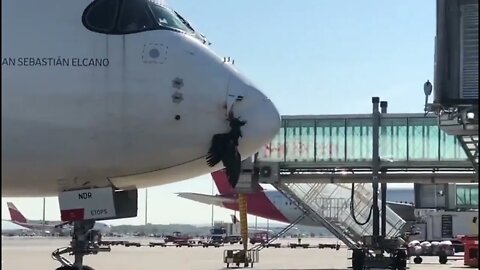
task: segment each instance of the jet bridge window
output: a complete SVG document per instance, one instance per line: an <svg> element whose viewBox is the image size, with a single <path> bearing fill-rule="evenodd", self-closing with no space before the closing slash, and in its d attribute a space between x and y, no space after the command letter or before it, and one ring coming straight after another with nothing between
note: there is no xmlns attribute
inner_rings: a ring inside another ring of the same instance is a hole
<svg viewBox="0 0 480 270"><path fill-rule="evenodd" d="M478 186L468 185L463 186L461 185L457 185L456 190L456 201L457 207L462 208L473 208L478 207Z"/></svg>
<svg viewBox="0 0 480 270"><path fill-rule="evenodd" d="M83 20L84 25L90 30L95 32L106 33L112 31L114 28L119 6L119 0L98 0L91 3L86 9L84 13Z"/></svg>

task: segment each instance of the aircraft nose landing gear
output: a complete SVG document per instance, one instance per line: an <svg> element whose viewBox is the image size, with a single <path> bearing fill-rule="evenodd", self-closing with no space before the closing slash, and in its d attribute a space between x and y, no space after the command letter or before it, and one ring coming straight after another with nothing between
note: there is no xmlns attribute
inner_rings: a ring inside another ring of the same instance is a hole
<svg viewBox="0 0 480 270"><path fill-rule="evenodd" d="M138 196L137 189L129 189L119 190L113 187L105 187L101 188L90 188L79 190L70 190L64 191L59 194L59 203L61 212L62 220L73 224L73 229L72 240L69 246L55 250L52 254L53 258L61 263L61 267L56 270L92 270L92 268L83 265L83 257L86 255L96 254L99 252L107 252L111 251L110 247L100 247L100 233L93 229L95 224L95 220L117 219L137 216ZM73 264L61 255L67 254L75 256Z"/></svg>
<svg viewBox="0 0 480 270"><path fill-rule="evenodd" d="M81 221L77 221L73 222L73 231L72 240L69 247L60 248L56 250L52 253L52 257L63 265L55 270L93 270L93 268L83 265L83 258L85 255L96 254L99 252L108 252L111 250L110 247L100 247L97 241L96 242L98 231L91 230L95 224L95 220L85 220ZM74 255L74 260L73 264L61 255L68 253L70 255Z"/></svg>

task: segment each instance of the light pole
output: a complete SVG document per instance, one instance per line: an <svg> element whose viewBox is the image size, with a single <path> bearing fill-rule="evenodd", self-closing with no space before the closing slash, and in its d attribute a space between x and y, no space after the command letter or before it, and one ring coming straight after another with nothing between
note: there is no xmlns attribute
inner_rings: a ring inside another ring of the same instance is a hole
<svg viewBox="0 0 480 270"><path fill-rule="evenodd" d="M433 87L431 83L430 83L428 79L424 84L425 103L424 107L425 115L429 112L430 109L428 105L428 97L431 95Z"/></svg>
<svg viewBox="0 0 480 270"><path fill-rule="evenodd" d="M145 191L145 225L147 225L148 219L148 211L147 213L148 207L148 188L146 188Z"/></svg>
<svg viewBox="0 0 480 270"><path fill-rule="evenodd" d="M46 223L45 215L46 211L46 199L47 198L43 197L43 224L45 227Z"/></svg>
<svg viewBox="0 0 480 270"><path fill-rule="evenodd" d="M270 238L269 237L270 232L269 231L269 219L267 219L267 242Z"/></svg>

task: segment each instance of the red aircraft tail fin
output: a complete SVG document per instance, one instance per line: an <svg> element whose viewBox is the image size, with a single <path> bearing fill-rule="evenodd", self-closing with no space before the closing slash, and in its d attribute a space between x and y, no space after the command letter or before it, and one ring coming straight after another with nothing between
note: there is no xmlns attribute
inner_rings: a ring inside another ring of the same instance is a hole
<svg viewBox="0 0 480 270"><path fill-rule="evenodd" d="M220 194L221 195L225 195L236 194L236 193L235 189L233 189L228 181L228 179L226 173L224 169L222 169L211 173L211 175ZM257 189L262 192L263 188L258 184Z"/></svg>
<svg viewBox="0 0 480 270"><path fill-rule="evenodd" d="M12 222L13 221L20 223L27 223L27 220L23 214L17 209L13 203L9 202L7 202L7 204L9 211Z"/></svg>

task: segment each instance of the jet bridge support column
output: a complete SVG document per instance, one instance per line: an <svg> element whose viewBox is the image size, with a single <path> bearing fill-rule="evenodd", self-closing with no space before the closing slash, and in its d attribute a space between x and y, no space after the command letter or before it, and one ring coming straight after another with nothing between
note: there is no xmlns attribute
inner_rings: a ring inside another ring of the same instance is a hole
<svg viewBox="0 0 480 270"><path fill-rule="evenodd" d="M379 97L373 97L372 100L373 109L372 114L372 136L373 140L372 145L372 177L373 199L373 211L372 215L373 221L373 237L375 242L378 238L380 234L379 227L379 219L378 196L378 187L379 183L378 179L379 169L380 164L379 163L380 160L379 155L379 133L380 119L379 104L380 100Z"/></svg>
<svg viewBox="0 0 480 270"><path fill-rule="evenodd" d="M245 267L251 266L258 261L258 250L248 250L248 241L249 243L248 234L247 209L247 194L257 192L258 179L258 175L253 164L255 159L249 158L242 162L242 166L239 180L235 188L238 195L238 203L240 215L240 220L243 249L241 250L227 250L224 254L224 262L227 263L227 268L230 263L234 263L238 266L243 263Z"/></svg>
<svg viewBox="0 0 480 270"><path fill-rule="evenodd" d="M403 270L406 269L406 253L405 249L401 247L401 242L398 238L394 239L386 239L386 206L385 201L386 185L382 184L382 235L380 235L380 211L378 203L379 173L381 169L380 165L379 142L380 137L381 115L379 108L380 99L374 96L372 99L372 189L372 227L373 231L372 235L362 235L362 245L357 249L353 249L352 260L352 266L353 270L361 270L374 268ZM387 102L381 102L382 113L386 113ZM385 252L390 255L385 257Z"/></svg>
<svg viewBox="0 0 480 270"><path fill-rule="evenodd" d="M242 170L240 176L239 181L235 189L238 194L238 200L240 216L241 230L244 251L248 251L248 232L247 209L247 194L255 192L255 187L256 187L254 179L255 175L253 172L254 166L251 157L242 162Z"/></svg>
<svg viewBox="0 0 480 270"><path fill-rule="evenodd" d="M247 195L244 193L239 193L238 196L238 200L240 216L241 229L241 233L244 251L248 250L248 230L247 209Z"/></svg>
<svg viewBox="0 0 480 270"><path fill-rule="evenodd" d="M381 185L381 234L382 238L386 238L387 234L386 233L386 215L387 189L387 183L383 182ZM383 115L387 113L388 102L386 101L382 101L380 102L381 114ZM385 138L386 132L386 128L383 124L381 128L382 139L383 138ZM385 145L385 143L383 140L383 145ZM385 172L382 172L383 176Z"/></svg>

